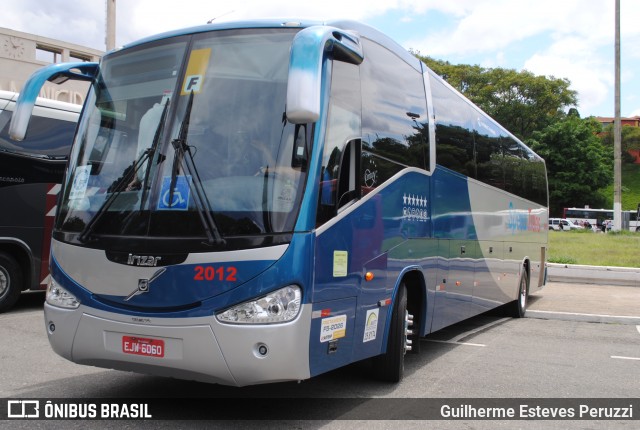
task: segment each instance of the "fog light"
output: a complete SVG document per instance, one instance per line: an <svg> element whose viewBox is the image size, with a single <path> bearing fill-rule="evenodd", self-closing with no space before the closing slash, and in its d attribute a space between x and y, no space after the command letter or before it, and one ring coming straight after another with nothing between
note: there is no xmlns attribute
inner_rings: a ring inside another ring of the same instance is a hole
<svg viewBox="0 0 640 430"><path fill-rule="evenodd" d="M267 357L269 350L267 345L263 343L259 343L254 345L252 351L254 356L259 359L263 359L263 358Z"/></svg>

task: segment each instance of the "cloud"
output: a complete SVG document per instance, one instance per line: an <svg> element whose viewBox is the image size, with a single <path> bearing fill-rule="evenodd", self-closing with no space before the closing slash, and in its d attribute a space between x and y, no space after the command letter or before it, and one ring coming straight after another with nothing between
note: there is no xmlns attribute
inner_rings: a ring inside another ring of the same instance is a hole
<svg viewBox="0 0 640 430"><path fill-rule="evenodd" d="M606 37L606 25L602 25L604 17L613 16L613 10L608 3L590 1L566 0L560 2L553 0L539 0L535 2L506 0L477 0L473 7L465 8L462 16L455 20L452 26L438 32L429 32L423 37L416 36L405 43L435 57L454 56L476 53L493 52L535 36L544 35L559 38L566 35L577 34L593 41ZM614 23L611 19L611 29Z"/></svg>
<svg viewBox="0 0 640 430"><path fill-rule="evenodd" d="M203 24L212 18L222 21L262 18L279 16L322 20L340 18L389 23L387 32L404 46L436 58L465 63L481 62L484 66L528 69L535 73L569 78L579 94L581 111L585 111L612 97L613 2L608 0L464 0L306 0L245 0L233 3L213 2L209 0L119 0L117 4L117 44L122 45L153 34L188 26ZM3 2L0 26L100 49L105 47L105 0L21 0ZM640 11L640 1L623 1L621 7L621 20L623 44L623 112L627 104L636 104L626 111L635 111L638 102L624 94L640 91L638 72L640 66L640 25L636 24ZM412 31L410 36L402 35L402 31Z"/></svg>
<svg viewBox="0 0 640 430"><path fill-rule="evenodd" d="M2 11L0 15L0 26L16 30L73 43L98 49L104 49L104 22L105 6L103 2L89 1L20 0L22 1L3 2Z"/></svg>
<svg viewBox="0 0 640 430"><path fill-rule="evenodd" d="M579 106L580 111L588 112L605 101L609 94L610 82L612 77L612 70L603 70L601 65L594 67L581 59L569 56L562 57L551 53L544 53L535 55L525 62L524 68L538 75L551 76L570 79L571 83L570 88L578 92Z"/></svg>

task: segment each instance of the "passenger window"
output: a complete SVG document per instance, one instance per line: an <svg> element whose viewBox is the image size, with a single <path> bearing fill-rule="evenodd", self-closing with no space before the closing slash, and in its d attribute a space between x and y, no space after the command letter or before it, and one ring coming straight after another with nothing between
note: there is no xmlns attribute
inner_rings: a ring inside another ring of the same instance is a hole
<svg viewBox="0 0 640 430"><path fill-rule="evenodd" d="M336 215L339 207L343 206L354 199L360 197L358 172L360 161L361 110L360 79L358 66L341 62L333 61L331 92L324 146L324 152L320 182L320 193L317 217L317 225L321 225Z"/></svg>
<svg viewBox="0 0 640 430"><path fill-rule="evenodd" d="M360 185L360 163L361 139L355 139L347 143L341 162L339 174L338 191L337 195L339 196L337 206L338 211L361 196Z"/></svg>
<svg viewBox="0 0 640 430"><path fill-rule="evenodd" d="M437 164L470 177L476 177L475 150L474 130L476 126L477 113L471 105L438 79L431 79L431 86L434 109L436 120L436 132Z"/></svg>
<svg viewBox="0 0 640 430"><path fill-rule="evenodd" d="M424 169L429 167L429 159L428 120L424 87L424 81L422 73L382 46L365 39L363 42L366 54L362 65L363 135L363 150L381 159L398 163L403 166L415 167Z"/></svg>

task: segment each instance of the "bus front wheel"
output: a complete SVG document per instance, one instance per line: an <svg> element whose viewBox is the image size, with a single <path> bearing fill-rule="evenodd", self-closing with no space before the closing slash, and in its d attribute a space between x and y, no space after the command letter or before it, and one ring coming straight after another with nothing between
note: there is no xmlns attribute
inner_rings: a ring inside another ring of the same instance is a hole
<svg viewBox="0 0 640 430"><path fill-rule="evenodd" d="M22 288L22 273L18 264L12 256L4 252L0 252L0 312L3 312L11 308L17 301L20 296Z"/></svg>
<svg viewBox="0 0 640 430"><path fill-rule="evenodd" d="M401 284L398 291L398 295L395 301L394 308L390 325L386 352L379 356L374 357L373 362L374 376L380 380L390 382L398 382L402 380L404 371L404 357L407 351L411 349L411 342L408 338L411 333L410 327L412 324L413 317L407 312L407 293L405 284Z"/></svg>

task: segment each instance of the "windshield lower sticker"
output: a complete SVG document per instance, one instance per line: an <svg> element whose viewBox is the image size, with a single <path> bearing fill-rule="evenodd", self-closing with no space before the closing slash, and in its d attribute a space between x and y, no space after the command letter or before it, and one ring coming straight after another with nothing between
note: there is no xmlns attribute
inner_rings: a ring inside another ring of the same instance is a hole
<svg viewBox="0 0 640 430"><path fill-rule="evenodd" d="M90 176L91 169L91 165L77 166L75 170L75 175L69 196L70 200L80 199L84 197L86 192Z"/></svg>
<svg viewBox="0 0 640 430"><path fill-rule="evenodd" d="M173 189L173 195L171 195L171 177L165 176L163 179L161 190L161 194L157 208L159 210L181 210L185 211L188 209L190 196L190 188L189 183L191 180L191 176L177 176L175 186Z"/></svg>

